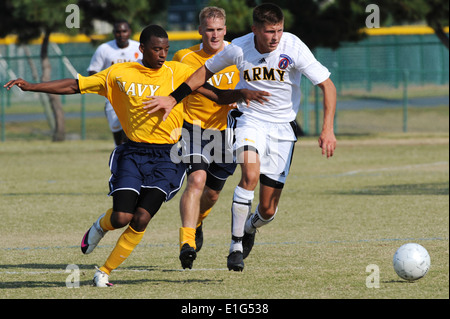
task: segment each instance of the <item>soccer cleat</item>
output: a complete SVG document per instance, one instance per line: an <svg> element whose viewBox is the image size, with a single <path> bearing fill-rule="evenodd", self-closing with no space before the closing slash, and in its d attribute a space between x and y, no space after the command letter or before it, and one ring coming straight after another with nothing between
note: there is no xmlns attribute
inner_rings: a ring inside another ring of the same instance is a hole
<svg viewBox="0 0 450 319"><path fill-rule="evenodd" d="M111 287L114 285L109 282L109 275L102 271L98 268L96 267L97 270L95 274L94 273L93 284L96 287Z"/></svg>
<svg viewBox="0 0 450 319"><path fill-rule="evenodd" d="M203 232L202 228L203 224L202 222L199 227L196 228L196 232L195 239L196 247L195 251L198 252L201 250L203 243Z"/></svg>
<svg viewBox="0 0 450 319"><path fill-rule="evenodd" d="M100 221L104 216L106 214L102 214L97 220L90 228L85 234L82 240L81 245L81 250L83 254L90 254L98 244L102 238L103 238L107 231L103 231L103 230L100 225Z"/></svg>
<svg viewBox="0 0 450 319"><path fill-rule="evenodd" d="M247 258L253 247L255 239L256 231L252 234L246 232L244 232L244 235L242 239L243 251L243 259Z"/></svg>
<svg viewBox="0 0 450 319"><path fill-rule="evenodd" d="M232 270L235 271L240 271L242 272L244 268L243 253L240 251L234 251L228 255L227 260L227 266L230 271Z"/></svg>
<svg viewBox="0 0 450 319"><path fill-rule="evenodd" d="M194 248L190 246L187 243L183 245L181 249L179 258L181 262L182 268L185 269L187 268L192 269L193 262L196 258L196 252Z"/></svg>

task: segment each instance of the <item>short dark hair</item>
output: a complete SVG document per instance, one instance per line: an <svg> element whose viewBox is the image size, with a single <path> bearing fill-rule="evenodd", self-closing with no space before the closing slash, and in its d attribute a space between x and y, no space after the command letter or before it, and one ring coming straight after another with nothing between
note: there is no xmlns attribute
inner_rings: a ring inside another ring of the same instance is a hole
<svg viewBox="0 0 450 319"><path fill-rule="evenodd" d="M149 25L143 29L140 35L140 43L142 44L146 44L150 39L153 36L161 38L168 38L168 35L166 31L161 26L157 25Z"/></svg>
<svg viewBox="0 0 450 319"><path fill-rule="evenodd" d="M281 8L275 4L269 3L264 3L254 8L253 14L253 24L256 25L270 24L271 25L278 24L284 21L284 15Z"/></svg>
<svg viewBox="0 0 450 319"><path fill-rule="evenodd" d="M131 31L131 26L127 20L123 19L120 19L115 21L114 20L113 27L115 30L116 25L121 24L126 24Z"/></svg>

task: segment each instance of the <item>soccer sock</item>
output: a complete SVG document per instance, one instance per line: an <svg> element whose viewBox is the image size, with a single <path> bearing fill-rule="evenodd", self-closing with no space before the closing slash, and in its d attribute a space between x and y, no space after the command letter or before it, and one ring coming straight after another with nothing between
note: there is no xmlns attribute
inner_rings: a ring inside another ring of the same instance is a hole
<svg viewBox="0 0 450 319"><path fill-rule="evenodd" d="M195 240L196 229L188 227L180 227L179 240L180 238L180 251L182 247L182 246L187 243L189 246L195 249L196 249L196 245Z"/></svg>
<svg viewBox="0 0 450 319"><path fill-rule="evenodd" d="M232 214L232 239L230 247L230 253L237 250L243 252L242 243L242 238L244 235L244 231L245 223L251 211L251 207L254 196L254 191L247 190L238 186L237 185L234 192L233 201L231 210Z"/></svg>
<svg viewBox="0 0 450 319"><path fill-rule="evenodd" d="M197 228L200 227L200 226L203 221L208 215L211 212L212 208L212 207L210 208L206 211L202 213L200 213L197 225Z"/></svg>
<svg viewBox="0 0 450 319"><path fill-rule="evenodd" d="M113 250L103 266L99 269L109 275L111 271L115 269L128 257L144 236L145 231L141 232L136 232L130 225L122 234L119 238Z"/></svg>
<svg viewBox="0 0 450 319"><path fill-rule="evenodd" d="M106 212L104 217L100 220L100 226L104 231L108 231L116 229L112 226L111 221L111 214L112 216L113 209L111 208Z"/></svg>
<svg viewBox="0 0 450 319"><path fill-rule="evenodd" d="M258 210L259 206L259 204L256 209L254 214L251 215L248 219L245 224L245 232L251 234L253 234L256 230L256 229L268 224L269 223L274 219L277 212L278 208L276 210L274 215L270 218L266 220L266 219L262 218Z"/></svg>

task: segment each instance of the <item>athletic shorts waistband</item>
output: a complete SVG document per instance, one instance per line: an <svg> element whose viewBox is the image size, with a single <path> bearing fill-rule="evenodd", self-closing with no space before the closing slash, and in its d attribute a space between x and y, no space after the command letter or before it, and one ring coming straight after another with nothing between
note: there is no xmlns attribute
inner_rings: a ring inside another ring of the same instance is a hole
<svg viewBox="0 0 450 319"><path fill-rule="evenodd" d="M172 144L157 144L149 143L137 142L129 140L125 143L127 144L134 147L141 148L155 149L159 149L166 150L164 149L170 150L178 141Z"/></svg>

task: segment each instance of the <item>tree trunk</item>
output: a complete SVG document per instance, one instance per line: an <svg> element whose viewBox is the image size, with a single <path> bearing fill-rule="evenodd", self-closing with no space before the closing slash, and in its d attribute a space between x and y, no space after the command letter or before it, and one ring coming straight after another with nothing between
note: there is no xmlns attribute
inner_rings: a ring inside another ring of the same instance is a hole
<svg viewBox="0 0 450 319"><path fill-rule="evenodd" d="M39 93L34 94L38 96L41 103L42 104L47 121L52 131L53 131L55 127L55 123L53 113L50 106L48 102L45 101L45 98L43 94ZM31 52L28 46L29 45L24 45L23 47L29 66L31 70L32 77L34 82L39 82L39 73L37 68L32 58L31 57Z"/></svg>
<svg viewBox="0 0 450 319"><path fill-rule="evenodd" d="M60 97L59 95L47 94L51 107L55 121L55 127L53 133L53 142L61 141L65 141L65 119ZM51 31L47 29L45 32L43 41L41 47L41 58L42 72L41 81L46 82L51 80L51 65L48 56L48 50L49 38Z"/></svg>
<svg viewBox="0 0 450 319"><path fill-rule="evenodd" d="M446 34L441 26L436 26L438 27L434 27L434 30L436 35L442 43L443 44L445 45L448 50L449 48L449 38Z"/></svg>

